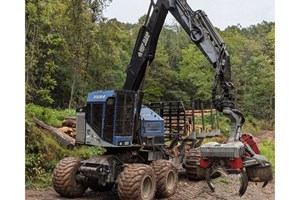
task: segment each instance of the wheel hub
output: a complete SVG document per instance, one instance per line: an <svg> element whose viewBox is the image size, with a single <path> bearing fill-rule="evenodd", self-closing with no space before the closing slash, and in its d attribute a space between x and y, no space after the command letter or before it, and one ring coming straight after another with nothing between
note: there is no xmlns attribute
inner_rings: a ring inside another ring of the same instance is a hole
<svg viewBox="0 0 300 200"><path fill-rule="evenodd" d="M167 188L168 190L172 190L173 187L174 189L175 179L175 175L173 171L170 171L167 176Z"/></svg>
<svg viewBox="0 0 300 200"><path fill-rule="evenodd" d="M152 185L151 178L148 176L144 178L142 185L142 194L145 199L148 198L151 192L153 186Z"/></svg>

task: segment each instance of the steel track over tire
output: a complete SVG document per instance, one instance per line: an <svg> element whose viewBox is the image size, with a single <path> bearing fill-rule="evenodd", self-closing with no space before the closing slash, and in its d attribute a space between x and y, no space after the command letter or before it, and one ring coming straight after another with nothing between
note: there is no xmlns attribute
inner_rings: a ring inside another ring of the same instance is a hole
<svg viewBox="0 0 300 200"><path fill-rule="evenodd" d="M85 191L87 188L87 186L80 184L76 179L76 175L78 171L79 165L80 167L80 162L81 161L76 158L72 157L68 157L63 159L59 162L54 170L52 179L54 190L59 194L64 197L74 198L83 195Z"/></svg>
<svg viewBox="0 0 300 200"><path fill-rule="evenodd" d="M205 178L205 169L201 167L200 168L200 163L199 163L201 155L200 154L200 148L193 148L195 149L190 149L186 154L185 161L186 159L185 164L186 174L189 180L195 180L193 181L204 180Z"/></svg>
<svg viewBox="0 0 300 200"><path fill-rule="evenodd" d="M156 178L156 197L162 198L166 198L172 196L175 192L177 188L178 180L178 175L177 170L173 163L167 160L156 160L158 161L153 161L151 165L153 167Z"/></svg>
<svg viewBox="0 0 300 200"><path fill-rule="evenodd" d="M154 199L154 197L156 189L156 180L153 168L151 166L143 164L128 164L125 168L123 172L120 173L117 180L118 194L121 200L150 200Z"/></svg>
<svg viewBox="0 0 300 200"><path fill-rule="evenodd" d="M205 169L201 167L200 166L200 157L201 159L200 151L200 147L191 149L187 152L186 151L185 164L186 174L189 180L196 181L205 180ZM211 178L217 178L221 176L221 173L217 172L216 172L211 175Z"/></svg>

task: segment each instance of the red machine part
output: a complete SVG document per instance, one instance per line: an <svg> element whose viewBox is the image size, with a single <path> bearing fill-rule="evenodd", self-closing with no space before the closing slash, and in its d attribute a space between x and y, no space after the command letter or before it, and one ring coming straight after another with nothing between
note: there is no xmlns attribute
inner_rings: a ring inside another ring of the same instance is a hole
<svg viewBox="0 0 300 200"><path fill-rule="evenodd" d="M201 158L200 161L200 166L203 168L209 168L211 166L211 162L207 159L205 159Z"/></svg>
<svg viewBox="0 0 300 200"><path fill-rule="evenodd" d="M235 170L242 170L243 166L243 162L242 158L236 158L232 159L224 158L225 159L221 159L223 160L227 163L228 169ZM210 159L205 159L201 158L200 161L200 167L204 168L208 168L211 167L212 163Z"/></svg>
<svg viewBox="0 0 300 200"><path fill-rule="evenodd" d="M234 158L236 159L231 159L227 161L228 167L229 169L234 170L242 170L243 166L243 162L242 158Z"/></svg>
<svg viewBox="0 0 300 200"><path fill-rule="evenodd" d="M247 143L252 149L256 154L260 154L260 152L258 148L257 144L254 140L252 135L250 134L243 134L240 139L242 139L240 140L244 143Z"/></svg>
<svg viewBox="0 0 300 200"><path fill-rule="evenodd" d="M243 158L241 157L239 158L233 158L229 159L227 158L219 159L225 161L228 167L228 169L235 170L242 170L244 166L243 165ZM241 142L245 143L243 144L247 144L251 147L255 154L260 154L257 144L254 140L252 135L250 134L243 134L240 138ZM212 163L212 160L208 158L201 158L200 161L200 166L203 168L207 168L211 167ZM250 157L250 154L248 153L245 155Z"/></svg>

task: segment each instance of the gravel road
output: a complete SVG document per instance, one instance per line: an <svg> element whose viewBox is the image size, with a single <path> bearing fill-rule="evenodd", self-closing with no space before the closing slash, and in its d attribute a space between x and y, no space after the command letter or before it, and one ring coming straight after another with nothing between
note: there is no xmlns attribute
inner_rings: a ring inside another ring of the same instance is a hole
<svg viewBox="0 0 300 200"><path fill-rule="evenodd" d="M271 181L265 188L261 188L262 182L257 184L250 182L247 190L244 196L240 197L238 195L239 184L239 180L235 177L221 177L214 180L216 190L215 192L211 192L207 185L206 181L189 181L185 176L180 176L178 187L174 195L170 198L164 200L201 200L205 199L210 200L259 200L257 199L266 200L275 200L275 180ZM52 188L50 188L43 190L26 190L26 200L65 200L68 198L64 198L58 195ZM119 200L118 195L110 191L104 192L96 192L89 190L87 190L83 197L77 198L72 199L75 200Z"/></svg>

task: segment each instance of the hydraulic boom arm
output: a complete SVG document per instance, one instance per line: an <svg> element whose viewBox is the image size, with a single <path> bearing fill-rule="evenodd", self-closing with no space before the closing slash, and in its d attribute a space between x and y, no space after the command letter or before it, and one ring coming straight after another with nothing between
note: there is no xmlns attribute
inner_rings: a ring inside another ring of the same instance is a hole
<svg viewBox="0 0 300 200"><path fill-rule="evenodd" d="M232 87L231 77L230 58L225 44L211 23L204 11L201 10L193 11L187 3L186 0L157 0L156 3L152 0L149 9L145 24L141 28L133 52L132 58L127 70L127 78L123 89L138 91L145 77L146 70L153 60L155 56L156 47L159 35L168 12L170 12L184 29L195 44L206 57L216 70L215 87L212 94L214 106L221 112L222 112L224 108L234 108L234 101L231 93ZM216 99L217 94L216 94L218 85L222 87L222 96L220 99ZM152 14L150 15L152 9Z"/></svg>

